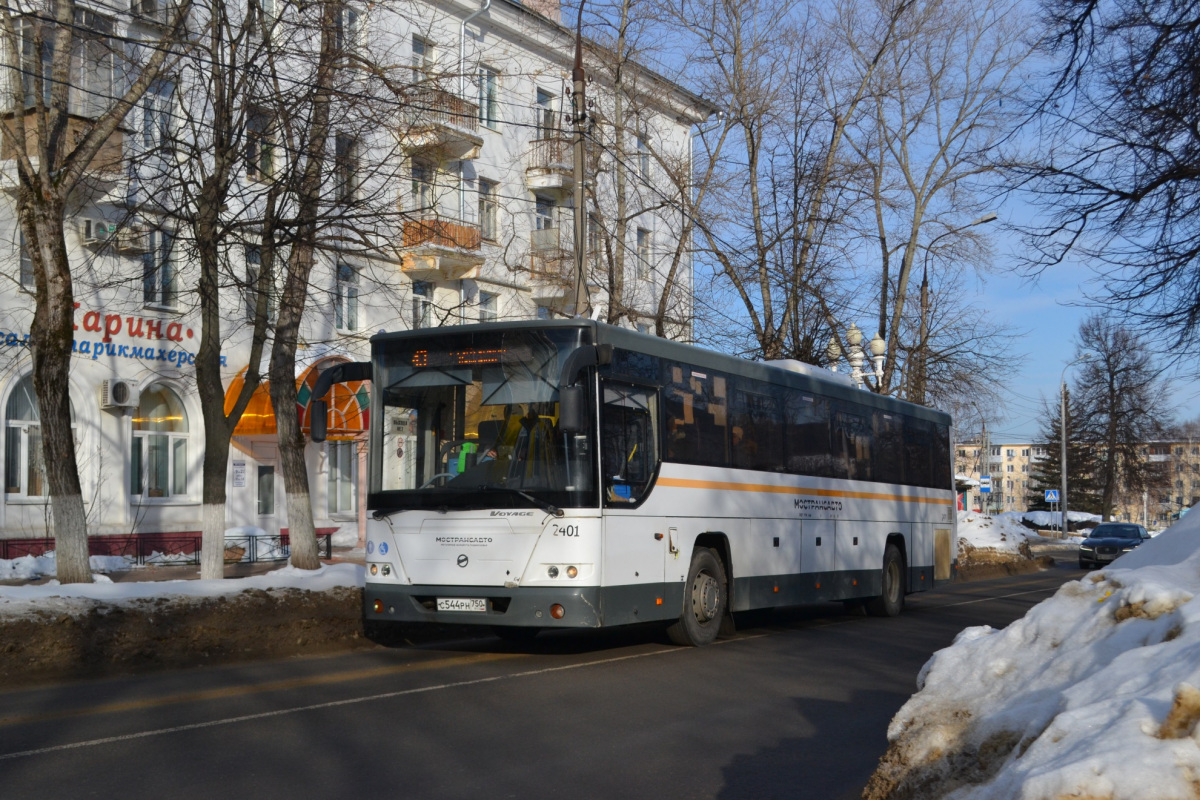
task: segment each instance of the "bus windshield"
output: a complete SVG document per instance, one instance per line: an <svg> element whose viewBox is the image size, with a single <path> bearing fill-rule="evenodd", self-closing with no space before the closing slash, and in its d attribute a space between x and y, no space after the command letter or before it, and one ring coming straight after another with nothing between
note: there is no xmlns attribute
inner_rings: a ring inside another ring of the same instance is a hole
<svg viewBox="0 0 1200 800"><path fill-rule="evenodd" d="M581 342L582 330L575 328L437 334L376 343L375 378L381 413L373 420L370 507L381 512L411 508L467 509L492 507L513 508L594 506L598 504L591 431L566 434L559 430L559 375L562 362Z"/></svg>

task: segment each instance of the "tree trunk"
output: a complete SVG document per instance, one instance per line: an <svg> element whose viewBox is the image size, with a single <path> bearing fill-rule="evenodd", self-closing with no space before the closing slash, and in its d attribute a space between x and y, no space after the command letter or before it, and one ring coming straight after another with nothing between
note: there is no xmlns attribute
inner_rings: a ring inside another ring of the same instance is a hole
<svg viewBox="0 0 1200 800"><path fill-rule="evenodd" d="M311 272L314 265L325 153L330 133L330 111L333 81L338 56L334 40L334 25L340 6L331 0L322 3L321 44L307 145L304 149L304 165L297 189L297 229L280 306L270 365L269 381L287 497L288 521L292 566L312 570L320 568L305 456L305 442L300 424L295 381L296 352Z"/></svg>
<svg viewBox="0 0 1200 800"><path fill-rule="evenodd" d="M62 229L63 208L61 204L44 201L35 205L32 198L24 196L29 190L23 188L24 225L30 250L36 247L42 268L38 273L39 288L37 310L31 325L33 382L39 405L44 463L50 499L58 578L63 583L91 582L86 522L71 420L69 375L73 348L74 302L72 281Z"/></svg>

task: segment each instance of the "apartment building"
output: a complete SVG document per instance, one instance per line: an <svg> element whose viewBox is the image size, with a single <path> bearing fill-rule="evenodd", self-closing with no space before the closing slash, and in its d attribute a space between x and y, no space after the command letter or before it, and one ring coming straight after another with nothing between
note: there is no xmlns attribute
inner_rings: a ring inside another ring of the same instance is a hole
<svg viewBox="0 0 1200 800"><path fill-rule="evenodd" d="M472 3L418 0L402 9L348 5L339 19L338 36L356 36L404 64L412 83L394 126L369 128L346 108L331 146L338 197L369 196L400 210L392 231L372 230L377 247L341 248L353 223L330 225L317 257L298 355L297 383L304 412L318 372L334 362L365 359L374 332L502 319L550 317L571 312L573 299L573 155L566 140L574 33L559 22L556 4L543 1L535 8L510 0ZM200 333L193 264L181 242L191 235L167 215L152 213L155 189L125 166L129 152L161 145L161 137L178 136L186 87L160 80L106 147L106 157L93 164L92 194L77 205L66 227L67 247L77 272L74 359L70 377L77 445L90 533L133 534L199 530L203 427L193 366ZM606 141L603 123L593 138L587 221L592 305L602 311L617 301L628 311L623 324L649 329L669 264L688 244L680 240L680 217L663 164L689 160L693 127L716 111L709 103L651 71L638 66L631 122L619 149ZM32 386L28 334L34 309L32 269L14 213L15 170L10 143L0 150L0 242L7 243L9 290L0 295L0 394L5 410L5 502L0 505L0 538L39 536L47 533L47 499L41 459L39 413ZM332 398L329 441L307 452L317 527L327 529L363 526L363 448L367 393L353 385ZM287 522L273 414L263 385L237 428L227 476L227 523L278 532ZM235 396L250 355L249 329L261 252L249 243L235 256L237 274L222 290L226 398ZM262 181L284 155L268 121L249 121L239 181ZM94 98L111 97L120 71L102 52L83 74L77 113L85 121ZM134 36L158 5L146 0L132 19L97 6L90 23L100 37ZM691 281L686 257L670 285L674 302L669 333L689 335ZM590 87L597 119L612 114L614 90L599 78ZM622 158L625 215L617 220L613 158ZM618 298L601 254L622 253ZM372 159L395 159L388 169L372 169Z"/></svg>
<svg viewBox="0 0 1200 800"><path fill-rule="evenodd" d="M1148 485L1144 491L1119 490L1113 519L1138 522L1153 528L1165 527L1187 510L1200 503L1200 440L1179 438L1145 443L1141 449L1149 470ZM980 476L987 475L991 477L992 490L986 506L993 511L1026 511L1032 485L1030 479L1037 460L1047 455L1044 445L1029 443L989 444L986 449L980 441L969 440L955 445L955 471L960 480L969 484L966 508L982 509L984 500L979 490Z"/></svg>
<svg viewBox="0 0 1200 800"><path fill-rule="evenodd" d="M989 443L985 446L981 440L968 440L955 445L955 475L970 486L966 494L964 508L982 510L984 506L993 511L1026 511L1031 474L1036 461L1046 455L1044 446L1028 442L999 444ZM985 494L979 490L982 476L990 477L991 492Z"/></svg>

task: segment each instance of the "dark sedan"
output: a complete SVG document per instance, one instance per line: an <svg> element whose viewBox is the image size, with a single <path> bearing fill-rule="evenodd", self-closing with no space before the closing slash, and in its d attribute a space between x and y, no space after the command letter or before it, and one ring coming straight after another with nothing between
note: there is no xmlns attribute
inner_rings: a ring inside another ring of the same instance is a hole
<svg viewBox="0 0 1200 800"><path fill-rule="evenodd" d="M1105 565L1151 538L1145 528L1138 524L1109 522L1099 524L1079 546L1079 566L1086 569Z"/></svg>

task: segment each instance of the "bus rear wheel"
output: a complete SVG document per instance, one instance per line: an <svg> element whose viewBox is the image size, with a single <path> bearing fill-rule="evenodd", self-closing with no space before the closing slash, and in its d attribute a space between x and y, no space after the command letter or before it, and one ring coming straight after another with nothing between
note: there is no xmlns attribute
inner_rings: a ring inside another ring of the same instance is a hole
<svg viewBox="0 0 1200 800"><path fill-rule="evenodd" d="M904 579L904 562L899 548L893 544L888 544L885 549L882 572L882 595L867 600L866 608L872 616L893 617L900 613L904 605L905 584Z"/></svg>
<svg viewBox="0 0 1200 800"><path fill-rule="evenodd" d="M693 554L684 588L683 606L680 618L667 629L668 637L676 644L687 646L700 646L711 644L717 637L721 627L722 617L727 614L728 593L725 573L720 560L710 548L697 548Z"/></svg>

